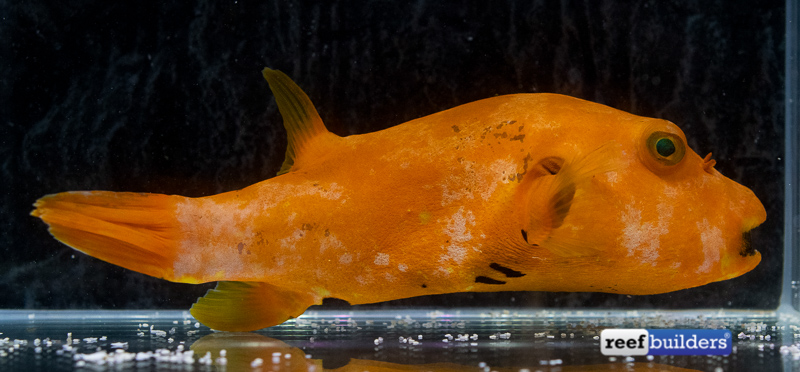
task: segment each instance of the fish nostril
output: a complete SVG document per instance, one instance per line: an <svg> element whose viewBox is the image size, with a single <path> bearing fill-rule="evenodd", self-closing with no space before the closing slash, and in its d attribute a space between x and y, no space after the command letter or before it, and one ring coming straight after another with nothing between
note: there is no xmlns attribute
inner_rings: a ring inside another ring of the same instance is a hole
<svg viewBox="0 0 800 372"><path fill-rule="evenodd" d="M703 167L704 171L710 174L713 174L712 170L716 163L716 162L712 157L712 153L708 153L704 159L703 160Z"/></svg>
<svg viewBox="0 0 800 372"><path fill-rule="evenodd" d="M742 257L746 257L751 256L756 254L756 250L752 247L751 240L751 235L750 231L745 231L742 236L742 245L739 253Z"/></svg>

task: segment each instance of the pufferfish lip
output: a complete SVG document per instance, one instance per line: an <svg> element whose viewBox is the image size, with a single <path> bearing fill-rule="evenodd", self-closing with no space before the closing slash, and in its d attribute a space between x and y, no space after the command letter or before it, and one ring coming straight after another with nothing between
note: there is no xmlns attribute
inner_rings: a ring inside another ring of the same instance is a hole
<svg viewBox="0 0 800 372"><path fill-rule="evenodd" d="M742 224L742 242L739 251L740 256L745 258L759 254L758 250L753 247L751 241L751 231L762 224L766 221L766 212L762 204L758 203L756 205L755 213L743 219Z"/></svg>
<svg viewBox="0 0 800 372"><path fill-rule="evenodd" d="M742 245L740 249L739 254L743 257L747 257L755 255L758 251L751 245L751 235L750 230L743 232L742 239Z"/></svg>

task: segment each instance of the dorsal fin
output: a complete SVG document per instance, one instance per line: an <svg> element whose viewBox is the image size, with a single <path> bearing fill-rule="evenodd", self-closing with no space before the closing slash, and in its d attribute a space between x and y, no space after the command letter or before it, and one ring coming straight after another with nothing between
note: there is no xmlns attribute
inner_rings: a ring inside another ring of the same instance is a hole
<svg viewBox="0 0 800 372"><path fill-rule="evenodd" d="M308 148L312 140L321 135L332 135L326 128L308 96L286 75L280 71L264 68L262 72L263 77L267 80L276 100L280 112L283 118L288 140L285 160L278 174L279 175L289 172L296 163L298 159L308 152Z"/></svg>

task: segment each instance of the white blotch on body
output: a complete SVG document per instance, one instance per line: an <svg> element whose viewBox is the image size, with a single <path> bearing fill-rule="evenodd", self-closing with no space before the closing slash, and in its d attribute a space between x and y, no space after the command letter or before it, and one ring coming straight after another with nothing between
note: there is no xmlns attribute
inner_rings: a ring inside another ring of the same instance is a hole
<svg viewBox="0 0 800 372"><path fill-rule="evenodd" d="M497 159L489 166L490 176L494 182L491 182L489 186L481 195L484 200L488 200L491 196L500 182L504 184L512 182L508 176L517 172L517 165L509 159Z"/></svg>
<svg viewBox="0 0 800 372"><path fill-rule="evenodd" d="M662 202L656 206L657 221L642 221L642 211L636 208L634 204L628 204L622 212L621 219L624 226L622 239L622 245L626 247L628 251L627 257L636 256L642 264L648 264L655 265L659 255L660 241L660 237L668 233L669 220L671 219L673 211L672 205L668 203Z"/></svg>
<svg viewBox="0 0 800 372"><path fill-rule="evenodd" d="M664 185L663 195L671 199L677 198L678 194L678 189L675 187Z"/></svg>
<svg viewBox="0 0 800 372"><path fill-rule="evenodd" d="M295 243L296 243L305 237L305 232L300 229L295 229L292 234L288 237L278 240L282 248L287 249L291 251L295 251L296 247Z"/></svg>
<svg viewBox="0 0 800 372"><path fill-rule="evenodd" d="M359 284L363 286L366 285L370 284L372 282L372 278L363 276L364 275L358 275L354 277L354 280Z"/></svg>
<svg viewBox="0 0 800 372"><path fill-rule="evenodd" d="M615 171L610 171L605 173L607 181L607 183L611 184L611 185L615 184L618 180L618 173Z"/></svg>
<svg viewBox="0 0 800 372"><path fill-rule="evenodd" d="M337 250L345 248L343 243L335 236L330 232L328 236L324 236L319 239L320 244L319 253L321 254L328 249L335 249Z"/></svg>
<svg viewBox="0 0 800 372"><path fill-rule="evenodd" d="M380 266L384 266L389 265L389 255L384 253L378 253L374 261L374 264Z"/></svg>
<svg viewBox="0 0 800 372"><path fill-rule="evenodd" d="M182 242L173 264L173 272L176 279L183 276L202 277L214 277L219 273L234 277L246 276L252 273L254 269L261 270L261 268L251 267L236 250L237 245L231 242L236 240L247 243L252 239L253 234L251 225L246 222L254 211L242 202L217 203L210 199L192 199L176 204L176 216L187 238ZM213 238L207 240L208 235Z"/></svg>
<svg viewBox="0 0 800 372"><path fill-rule="evenodd" d="M401 264L398 265L398 270L402 272L406 272L407 268L408 268L407 265L401 263Z"/></svg>
<svg viewBox="0 0 800 372"><path fill-rule="evenodd" d="M200 280L217 280L216 275L221 274L222 278L253 279L262 279L266 269L254 262L255 255L239 254L237 248L240 242L246 247L252 246L257 239L253 230L253 221L266 218L276 212L274 208L294 198L316 197L325 200L345 202L347 198L345 189L335 183L314 186L313 181L295 185L266 182L256 185L254 189L248 190L264 196L254 199L230 200L221 204L210 198L189 199L176 203L175 211L181 232L186 238L181 242L173 264L173 273L176 278L187 276ZM301 231L293 231L291 235L279 240L280 245L287 248L292 248L296 242L306 235ZM268 271L285 270L292 266L287 262L286 267L270 266ZM286 222L292 224L297 214L286 216Z"/></svg>
<svg viewBox="0 0 800 372"><path fill-rule="evenodd" d="M403 131L405 128L394 127L399 138L403 138L404 146L399 146L380 157L380 160L394 164L406 162L410 159L420 159L430 161L441 158L445 149L436 139L437 136L432 133L430 129L416 127L413 133L398 133L397 130ZM354 138L359 136L350 136Z"/></svg>
<svg viewBox="0 0 800 372"><path fill-rule="evenodd" d="M449 244L443 247L447 252L440 257L439 262L452 261L458 264L462 264L467 257L468 251L464 244L472 240L472 236L468 226L475 226L475 217L471 211L466 211L462 205L458 211L451 216L444 228L444 232L449 238Z"/></svg>
<svg viewBox="0 0 800 372"><path fill-rule="evenodd" d="M249 201L253 208L257 207L263 211L271 209L283 202L288 198L302 197L307 196L317 196L323 199L330 200L346 200L344 188L334 182L326 186L320 185L314 186L313 182L307 182L299 185L271 183L267 182L258 185L258 193L262 195L269 195L271 198L263 198L256 200Z"/></svg>
<svg viewBox="0 0 800 372"><path fill-rule="evenodd" d="M511 182L509 176L517 173L517 164L509 158L507 159L496 159L487 167L473 161L466 160L462 160L459 165L451 168L449 174L444 180L440 186L442 190L442 200L441 205L446 206L463 199L475 199L477 196L486 201L490 199L500 184L505 184Z"/></svg>
<svg viewBox="0 0 800 372"><path fill-rule="evenodd" d="M339 261L342 264L348 264L352 263L353 259L351 254L347 253L345 253L341 255L340 254Z"/></svg>
<svg viewBox="0 0 800 372"><path fill-rule="evenodd" d="M697 223L698 230L700 235L704 257L704 261L695 272L699 274L708 273L720 260L721 252L725 247L722 231L716 226L711 226L707 219L703 219L703 221Z"/></svg>

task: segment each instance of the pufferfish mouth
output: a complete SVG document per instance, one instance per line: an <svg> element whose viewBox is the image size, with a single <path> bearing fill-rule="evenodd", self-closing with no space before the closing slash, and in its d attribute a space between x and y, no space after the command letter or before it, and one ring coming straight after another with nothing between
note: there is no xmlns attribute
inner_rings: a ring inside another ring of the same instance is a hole
<svg viewBox="0 0 800 372"><path fill-rule="evenodd" d="M739 254L743 257L747 257L755 255L758 251L751 245L751 235L750 230L743 232L742 239L742 245L740 249Z"/></svg>
<svg viewBox="0 0 800 372"><path fill-rule="evenodd" d="M759 201L756 205L758 208L755 214L743 219L742 226L743 224L741 245L739 251L741 257L745 258L759 254L759 252L753 247L752 242L751 231L766 221L766 212L762 204Z"/></svg>

